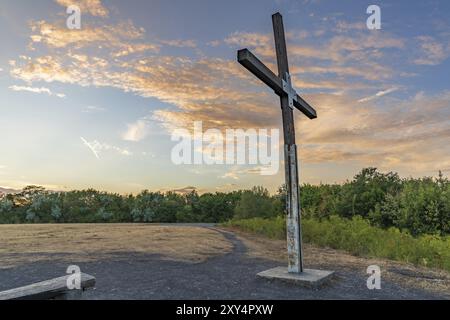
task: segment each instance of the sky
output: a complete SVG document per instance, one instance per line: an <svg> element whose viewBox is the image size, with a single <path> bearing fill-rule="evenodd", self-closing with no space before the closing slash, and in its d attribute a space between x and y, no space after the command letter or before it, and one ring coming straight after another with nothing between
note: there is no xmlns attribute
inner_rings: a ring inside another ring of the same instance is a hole
<svg viewBox="0 0 450 320"><path fill-rule="evenodd" d="M404 177L436 176L440 169L448 177L450 170L450 1L384 1L260 0L256 1L170 0L48 0L30 1L2 0L0 7L0 187L19 189L27 185L41 185L54 190L66 190L90 188L121 193L136 193L142 190L183 190L195 187L201 192L227 191L261 185L274 192L284 181L283 161L278 174L264 177L252 165L175 165L171 159L171 152L176 144L170 136L178 128L192 129L194 121L203 121L203 128L282 129L279 97L236 62L236 50L247 47L272 70L276 71L271 15L279 10L284 19L291 75L296 91L317 110L318 119L310 120L295 110L296 132L300 164L301 183L339 183L351 178L363 167L376 167L383 171L395 171ZM381 10L381 30L371 30L366 27L367 6L377 4ZM81 30L68 30L66 8L73 3L81 8Z"/></svg>

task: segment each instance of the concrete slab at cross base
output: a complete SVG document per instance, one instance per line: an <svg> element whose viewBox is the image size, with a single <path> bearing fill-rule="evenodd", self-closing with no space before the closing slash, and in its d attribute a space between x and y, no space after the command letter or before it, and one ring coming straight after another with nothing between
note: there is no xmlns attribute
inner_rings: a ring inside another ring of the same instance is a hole
<svg viewBox="0 0 450 320"><path fill-rule="evenodd" d="M326 284L334 275L334 271L319 270L311 269L304 269L304 272L300 273L289 273L287 267L278 267L271 269L258 273L257 276L268 279L278 280L293 283L302 286L312 288L318 288Z"/></svg>

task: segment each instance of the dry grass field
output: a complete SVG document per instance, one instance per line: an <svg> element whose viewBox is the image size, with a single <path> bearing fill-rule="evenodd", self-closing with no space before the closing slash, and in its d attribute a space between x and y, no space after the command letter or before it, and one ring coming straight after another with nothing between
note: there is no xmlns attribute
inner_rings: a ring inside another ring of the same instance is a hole
<svg viewBox="0 0 450 320"><path fill-rule="evenodd" d="M254 275L262 270L286 263L285 241L269 239L230 228L212 228L199 225L104 224L50 224L46 225L0 225L0 277L5 289L17 286L17 282L26 274L32 279L42 279L44 274L51 274L56 266L80 262L88 264L87 269L99 278L99 288L96 292L96 298L168 298L192 297L193 289L197 297L224 297L234 298L251 292L262 298L274 297L285 298L290 290L299 297L320 298L352 297L363 298L430 298L432 293L443 299L450 299L450 274L446 272L415 267L408 264L379 259L356 257L341 251L304 244L305 264L314 268L336 271L339 275L337 281L325 291L312 292L293 287L289 288L258 281ZM365 289L366 267L372 264L379 265L383 271L382 290L377 294ZM230 284L220 295L217 291L217 285ZM121 296L117 287L125 290ZM177 289L167 291L167 286Z"/></svg>
<svg viewBox="0 0 450 320"><path fill-rule="evenodd" d="M186 226L172 226L141 224L54 224L50 225L0 225L0 269L12 267L32 262L58 259L76 261L92 261L98 259L112 257L124 252L131 253L159 254L164 259L192 262L201 262L212 256L223 254L232 250L232 245L219 233L206 228Z"/></svg>

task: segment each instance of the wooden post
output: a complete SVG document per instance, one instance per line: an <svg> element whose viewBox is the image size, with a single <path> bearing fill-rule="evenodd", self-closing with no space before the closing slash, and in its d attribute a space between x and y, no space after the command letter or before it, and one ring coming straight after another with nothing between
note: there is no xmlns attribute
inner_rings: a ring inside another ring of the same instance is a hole
<svg viewBox="0 0 450 320"><path fill-rule="evenodd" d="M287 95L281 95L280 98L282 113L285 149L285 174L287 193L286 206L287 240L288 262L288 272L293 273L299 273L303 272L303 260L301 236L300 210L299 199L297 148L295 142L295 131L293 111L291 106L294 102L288 100L292 98ZM287 52L283 22L281 14L277 13L272 16L274 35L279 77L286 82L290 82Z"/></svg>

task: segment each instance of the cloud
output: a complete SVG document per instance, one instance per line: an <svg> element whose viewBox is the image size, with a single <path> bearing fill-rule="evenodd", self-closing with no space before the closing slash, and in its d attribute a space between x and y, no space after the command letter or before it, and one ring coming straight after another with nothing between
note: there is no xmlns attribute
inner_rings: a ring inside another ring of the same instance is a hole
<svg viewBox="0 0 450 320"><path fill-rule="evenodd" d="M269 167L265 166L254 166L248 167L238 166L233 166L228 172L218 177L224 179L240 180L241 177L248 175L261 175L262 172L269 169Z"/></svg>
<svg viewBox="0 0 450 320"><path fill-rule="evenodd" d="M156 52L160 49L158 44L142 42L145 32L143 28L138 28L130 21L122 21L115 25L106 25L96 26L84 24L83 28L74 32L66 27L64 24L54 24L44 21L31 22L31 27L33 34L30 36L31 40L31 46L38 44L44 44L51 48L68 48L79 49L89 47L98 51L107 48L109 53L114 57L126 56L135 53L150 51L151 52ZM81 54L78 58L84 58Z"/></svg>
<svg viewBox="0 0 450 320"><path fill-rule="evenodd" d="M215 40L208 42L207 45L212 47L216 47L220 46L221 42L220 40Z"/></svg>
<svg viewBox="0 0 450 320"><path fill-rule="evenodd" d="M367 62L358 66L341 66L337 65L325 66L314 65L294 66L291 72L294 75L308 74L319 75L326 75L330 77L334 75L342 77L358 77L363 79L375 81L379 80L383 80L391 78L394 74L394 69L379 64ZM336 81L336 83L340 83L341 88L342 86L342 82Z"/></svg>
<svg viewBox="0 0 450 320"><path fill-rule="evenodd" d="M365 23L363 22L354 22L342 21L338 21L335 26L334 31L339 33L343 33L356 30L362 31L363 30L367 30L367 27Z"/></svg>
<svg viewBox="0 0 450 320"><path fill-rule="evenodd" d="M164 44L164 45L176 47L181 47L196 48L197 46L197 45L196 41L192 40L160 40L160 43Z"/></svg>
<svg viewBox="0 0 450 320"><path fill-rule="evenodd" d="M435 173L440 169L444 170L449 167L450 151L447 146L450 135L450 92L446 91L435 95L428 96L422 93L403 100L391 98L385 100L382 108L369 102L355 108L351 95L333 96L325 94L312 95L307 98L314 106L319 106L319 118L313 121L309 121L297 116L300 121L298 128L297 135L300 147L299 154L303 163L322 163L345 164L354 163L360 166L374 166L387 170L396 170L407 174L418 175Z"/></svg>
<svg viewBox="0 0 450 320"><path fill-rule="evenodd" d="M131 156L132 154L130 151L114 146L108 144L102 143L96 140L90 142L85 139L82 137L80 137L81 140L86 147L88 147L97 159L100 159L100 153L106 151L114 151L121 155L126 156Z"/></svg>
<svg viewBox="0 0 450 320"><path fill-rule="evenodd" d="M225 179L230 179L239 180L239 176L237 171L236 173L236 170L231 170L227 172L223 175L219 177Z"/></svg>
<svg viewBox="0 0 450 320"><path fill-rule="evenodd" d="M386 95L396 91L399 89L396 87L394 87L383 91L381 91L377 92L375 95L369 96L358 100L359 103L367 102L375 99Z"/></svg>
<svg viewBox="0 0 450 320"><path fill-rule="evenodd" d="M362 28L360 23L351 24L342 22L338 27L348 30L344 34L339 33L323 39L320 45L310 42L307 35L298 36L296 32L286 33L292 73L307 73L315 76L320 75L333 74L339 77L358 77L372 81L380 81L391 78L397 74L394 69L386 64L384 53L386 49L401 51L405 48L406 40L386 33L372 33L368 35L365 28ZM240 48L247 47L263 60L275 61L275 52L272 34L267 34L244 32L234 32L223 41L234 48ZM268 64L272 70L276 71L276 65Z"/></svg>
<svg viewBox="0 0 450 320"><path fill-rule="evenodd" d="M197 191L197 188L193 186L187 186L187 187L176 189L170 190L170 191L181 194L188 194L194 191Z"/></svg>
<svg viewBox="0 0 450 320"><path fill-rule="evenodd" d="M190 124L192 119L207 120L207 126L218 126L235 121L235 125L246 127L246 122L253 123L260 118L261 124L271 122L277 110L267 99L266 94L259 94L265 88L260 86L256 79L252 78L235 62L217 58L203 58L199 60L183 57L167 57L153 56L109 63L100 58L91 56L81 59L77 56L69 54L60 56L45 56L30 60L18 61L11 73L14 77L30 82L39 81L69 83L83 86L112 87L143 96L157 98L161 101L175 105L178 109L165 109L156 111L153 116L162 122L168 128ZM139 123L129 127L128 139L137 139L132 135L143 128L143 123ZM73 64L77 64L77 68L71 68ZM252 92L252 86L258 93ZM305 87L310 85L304 82Z"/></svg>
<svg viewBox="0 0 450 320"><path fill-rule="evenodd" d="M450 54L450 50L446 50L443 44L439 42L432 37L428 36L420 36L416 38L418 39L420 46L420 56L414 60L414 63L420 65L437 65L441 63L448 58L449 54Z"/></svg>
<svg viewBox="0 0 450 320"><path fill-rule="evenodd" d="M359 32L351 35L335 35L328 39L324 40L323 45L318 46L302 42L301 44L294 41L288 44L289 54L295 58L302 57L324 60L329 60L342 63L356 59L364 61L368 61L372 58L379 56L379 52L375 50L390 48L401 49L405 47L405 40L388 34L376 33L372 33L368 36L366 32ZM224 42L234 47L243 47L252 48L256 52L267 58L275 58L275 52L273 40L271 34L266 34L242 32L235 32L226 38Z"/></svg>
<svg viewBox="0 0 450 320"><path fill-rule="evenodd" d="M147 121L143 120L138 120L137 122L130 124L126 125L128 126L127 130L123 133L122 138L124 140L137 142L143 140L149 133L149 129Z"/></svg>
<svg viewBox="0 0 450 320"><path fill-rule="evenodd" d="M109 10L105 7L102 4L101 0L79 0L75 1L71 0L55 0L59 5L63 6L68 7L72 5L76 5L80 7L81 13L84 14L88 13L92 15L92 16L103 17L107 17L109 14Z"/></svg>
<svg viewBox="0 0 450 320"><path fill-rule="evenodd" d="M228 183L223 185L218 186L215 188L217 192L230 192L239 188L240 186L238 184L232 183Z"/></svg>
<svg viewBox="0 0 450 320"><path fill-rule="evenodd" d="M234 32L224 39L224 42L229 45L243 47L266 47L272 43L272 35L270 34L253 33L247 32Z"/></svg>
<svg viewBox="0 0 450 320"><path fill-rule="evenodd" d="M17 91L17 92L22 91L40 94L44 93L49 95L50 96L55 96L61 98L65 98L66 96L65 94L59 93L53 93L50 89L43 87L40 88L34 87L20 86L14 85L9 87L10 90Z"/></svg>
<svg viewBox="0 0 450 320"><path fill-rule="evenodd" d="M15 179L17 180L2 180L2 185L0 188L8 189L10 190L6 190L6 191L14 193L19 192L24 188L28 186L39 186L43 187L47 190L60 191L65 189L68 187L63 186L50 184L46 184L41 182L33 181L27 181L19 180Z"/></svg>
<svg viewBox="0 0 450 320"><path fill-rule="evenodd" d="M207 191L206 189L200 188L193 186L187 186L185 187L180 187L182 188L174 187L164 187L159 189L158 192L166 193L169 192L173 192L183 194L191 193L189 192L195 191L200 194L206 193Z"/></svg>
<svg viewBox="0 0 450 320"><path fill-rule="evenodd" d="M102 107L96 106L87 106L83 108L82 112L85 113L93 113L106 111L106 109Z"/></svg>

